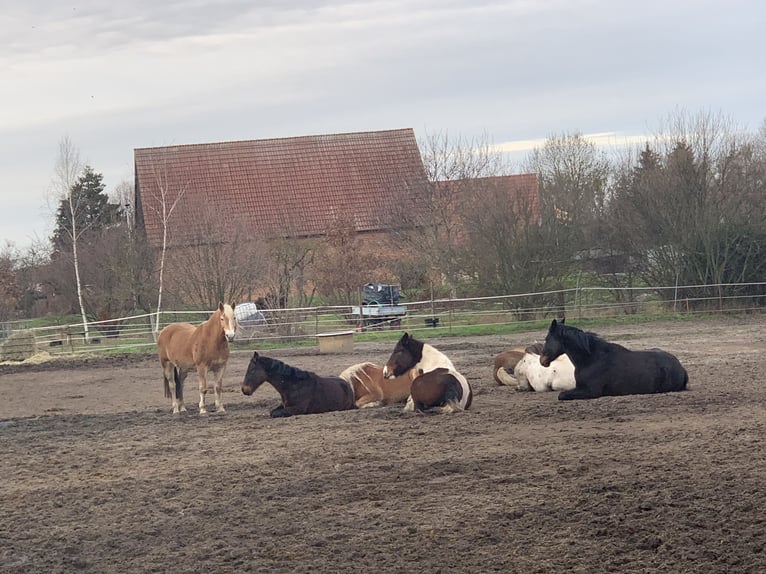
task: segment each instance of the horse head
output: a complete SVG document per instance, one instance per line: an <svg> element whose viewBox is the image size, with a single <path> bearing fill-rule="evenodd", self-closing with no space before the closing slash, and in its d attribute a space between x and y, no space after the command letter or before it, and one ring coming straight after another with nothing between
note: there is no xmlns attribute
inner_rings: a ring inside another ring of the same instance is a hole
<svg viewBox="0 0 766 574"><path fill-rule="evenodd" d="M234 303L225 305L221 302L219 302L218 310L220 315L221 328L227 341L232 342L235 338L237 327L237 320L234 311L235 307Z"/></svg>
<svg viewBox="0 0 766 574"><path fill-rule="evenodd" d="M422 359L423 343L415 339L405 332L397 343L383 370L383 374L384 378L394 378L402 375L414 367Z"/></svg>
<svg viewBox="0 0 766 574"><path fill-rule="evenodd" d="M560 356L565 353L565 350L561 334L561 328L564 324L564 319L559 324L556 319L553 319L545 339L539 361L542 366L549 367L550 363Z"/></svg>
<svg viewBox="0 0 766 574"><path fill-rule="evenodd" d="M261 384L267 380L265 370L259 361L259 355L256 350L251 359L243 381L241 385L242 393L248 396L252 395Z"/></svg>

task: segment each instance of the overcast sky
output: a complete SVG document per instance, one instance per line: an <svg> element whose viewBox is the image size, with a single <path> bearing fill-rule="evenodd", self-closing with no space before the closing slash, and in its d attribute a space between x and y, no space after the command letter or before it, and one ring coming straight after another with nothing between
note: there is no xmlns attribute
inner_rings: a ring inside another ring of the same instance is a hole
<svg viewBox="0 0 766 574"><path fill-rule="evenodd" d="M130 2L37 0L17 1L0 0L0 232L0 249L7 239L20 248L51 233L55 215L48 198L60 141L68 136L86 162L103 175L109 192L122 181L133 181L133 148L141 147L414 127L417 137L444 131L467 138L487 136L494 144L543 139L554 133L613 134L612 140L650 134L674 110L721 112L745 128L756 130L766 118L766 4L760 0L382 0L378 1L286 0L134 0Z"/></svg>

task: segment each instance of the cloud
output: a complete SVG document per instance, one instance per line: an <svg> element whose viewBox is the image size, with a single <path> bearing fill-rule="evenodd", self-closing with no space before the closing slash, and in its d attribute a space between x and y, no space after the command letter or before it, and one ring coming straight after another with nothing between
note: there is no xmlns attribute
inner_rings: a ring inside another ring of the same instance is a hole
<svg viewBox="0 0 766 574"><path fill-rule="evenodd" d="M650 1L636 4L597 0L222 0L180 0L121 3L85 0L73 4L39 0L9 4L0 14L4 50L0 54L0 189L18 190L37 203L51 176L57 140L68 134L110 187L131 176L134 147L412 127L418 132L446 130L469 137L486 134L512 149L560 132L632 134L649 133L656 122L675 107L719 109L755 126L763 119L766 77L760 74L766 7L746 0Z"/></svg>

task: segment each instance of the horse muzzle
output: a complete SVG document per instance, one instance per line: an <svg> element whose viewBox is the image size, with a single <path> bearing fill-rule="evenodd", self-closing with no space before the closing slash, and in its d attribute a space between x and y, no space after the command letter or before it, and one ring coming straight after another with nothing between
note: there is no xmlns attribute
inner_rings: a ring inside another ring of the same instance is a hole
<svg viewBox="0 0 766 574"><path fill-rule="evenodd" d="M233 342L235 338L236 333L234 332L226 332L225 335L227 342Z"/></svg>
<svg viewBox="0 0 766 574"><path fill-rule="evenodd" d="M542 367L549 367L551 362L550 358L548 356L544 355L540 355L540 357L539 361Z"/></svg>
<svg viewBox="0 0 766 574"><path fill-rule="evenodd" d="M394 378L394 373L389 370L387 365L385 365L383 369L383 375L384 379L390 379Z"/></svg>

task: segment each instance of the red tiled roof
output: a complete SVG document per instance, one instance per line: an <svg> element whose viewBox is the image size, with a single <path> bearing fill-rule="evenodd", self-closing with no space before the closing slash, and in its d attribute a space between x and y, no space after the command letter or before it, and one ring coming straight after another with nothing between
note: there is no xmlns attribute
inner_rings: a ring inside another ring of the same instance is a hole
<svg viewBox="0 0 766 574"><path fill-rule="evenodd" d="M393 130L134 149L137 215L151 243L157 245L161 240L161 181L166 181L166 205L170 206L181 189L183 194L169 220L171 245L182 245L190 241L196 231L193 224L205 210L229 209L243 217L263 235L311 236L324 233L338 217L353 216L356 232L384 229L387 223L383 216L402 193L428 185L413 129Z"/></svg>
<svg viewBox="0 0 766 574"><path fill-rule="evenodd" d="M517 216L529 217L531 222L538 222L540 218L540 198L537 174L533 173L511 175L483 177L463 180L440 181L436 184L457 194L469 193L476 197L495 192L507 195L509 203L516 212Z"/></svg>

